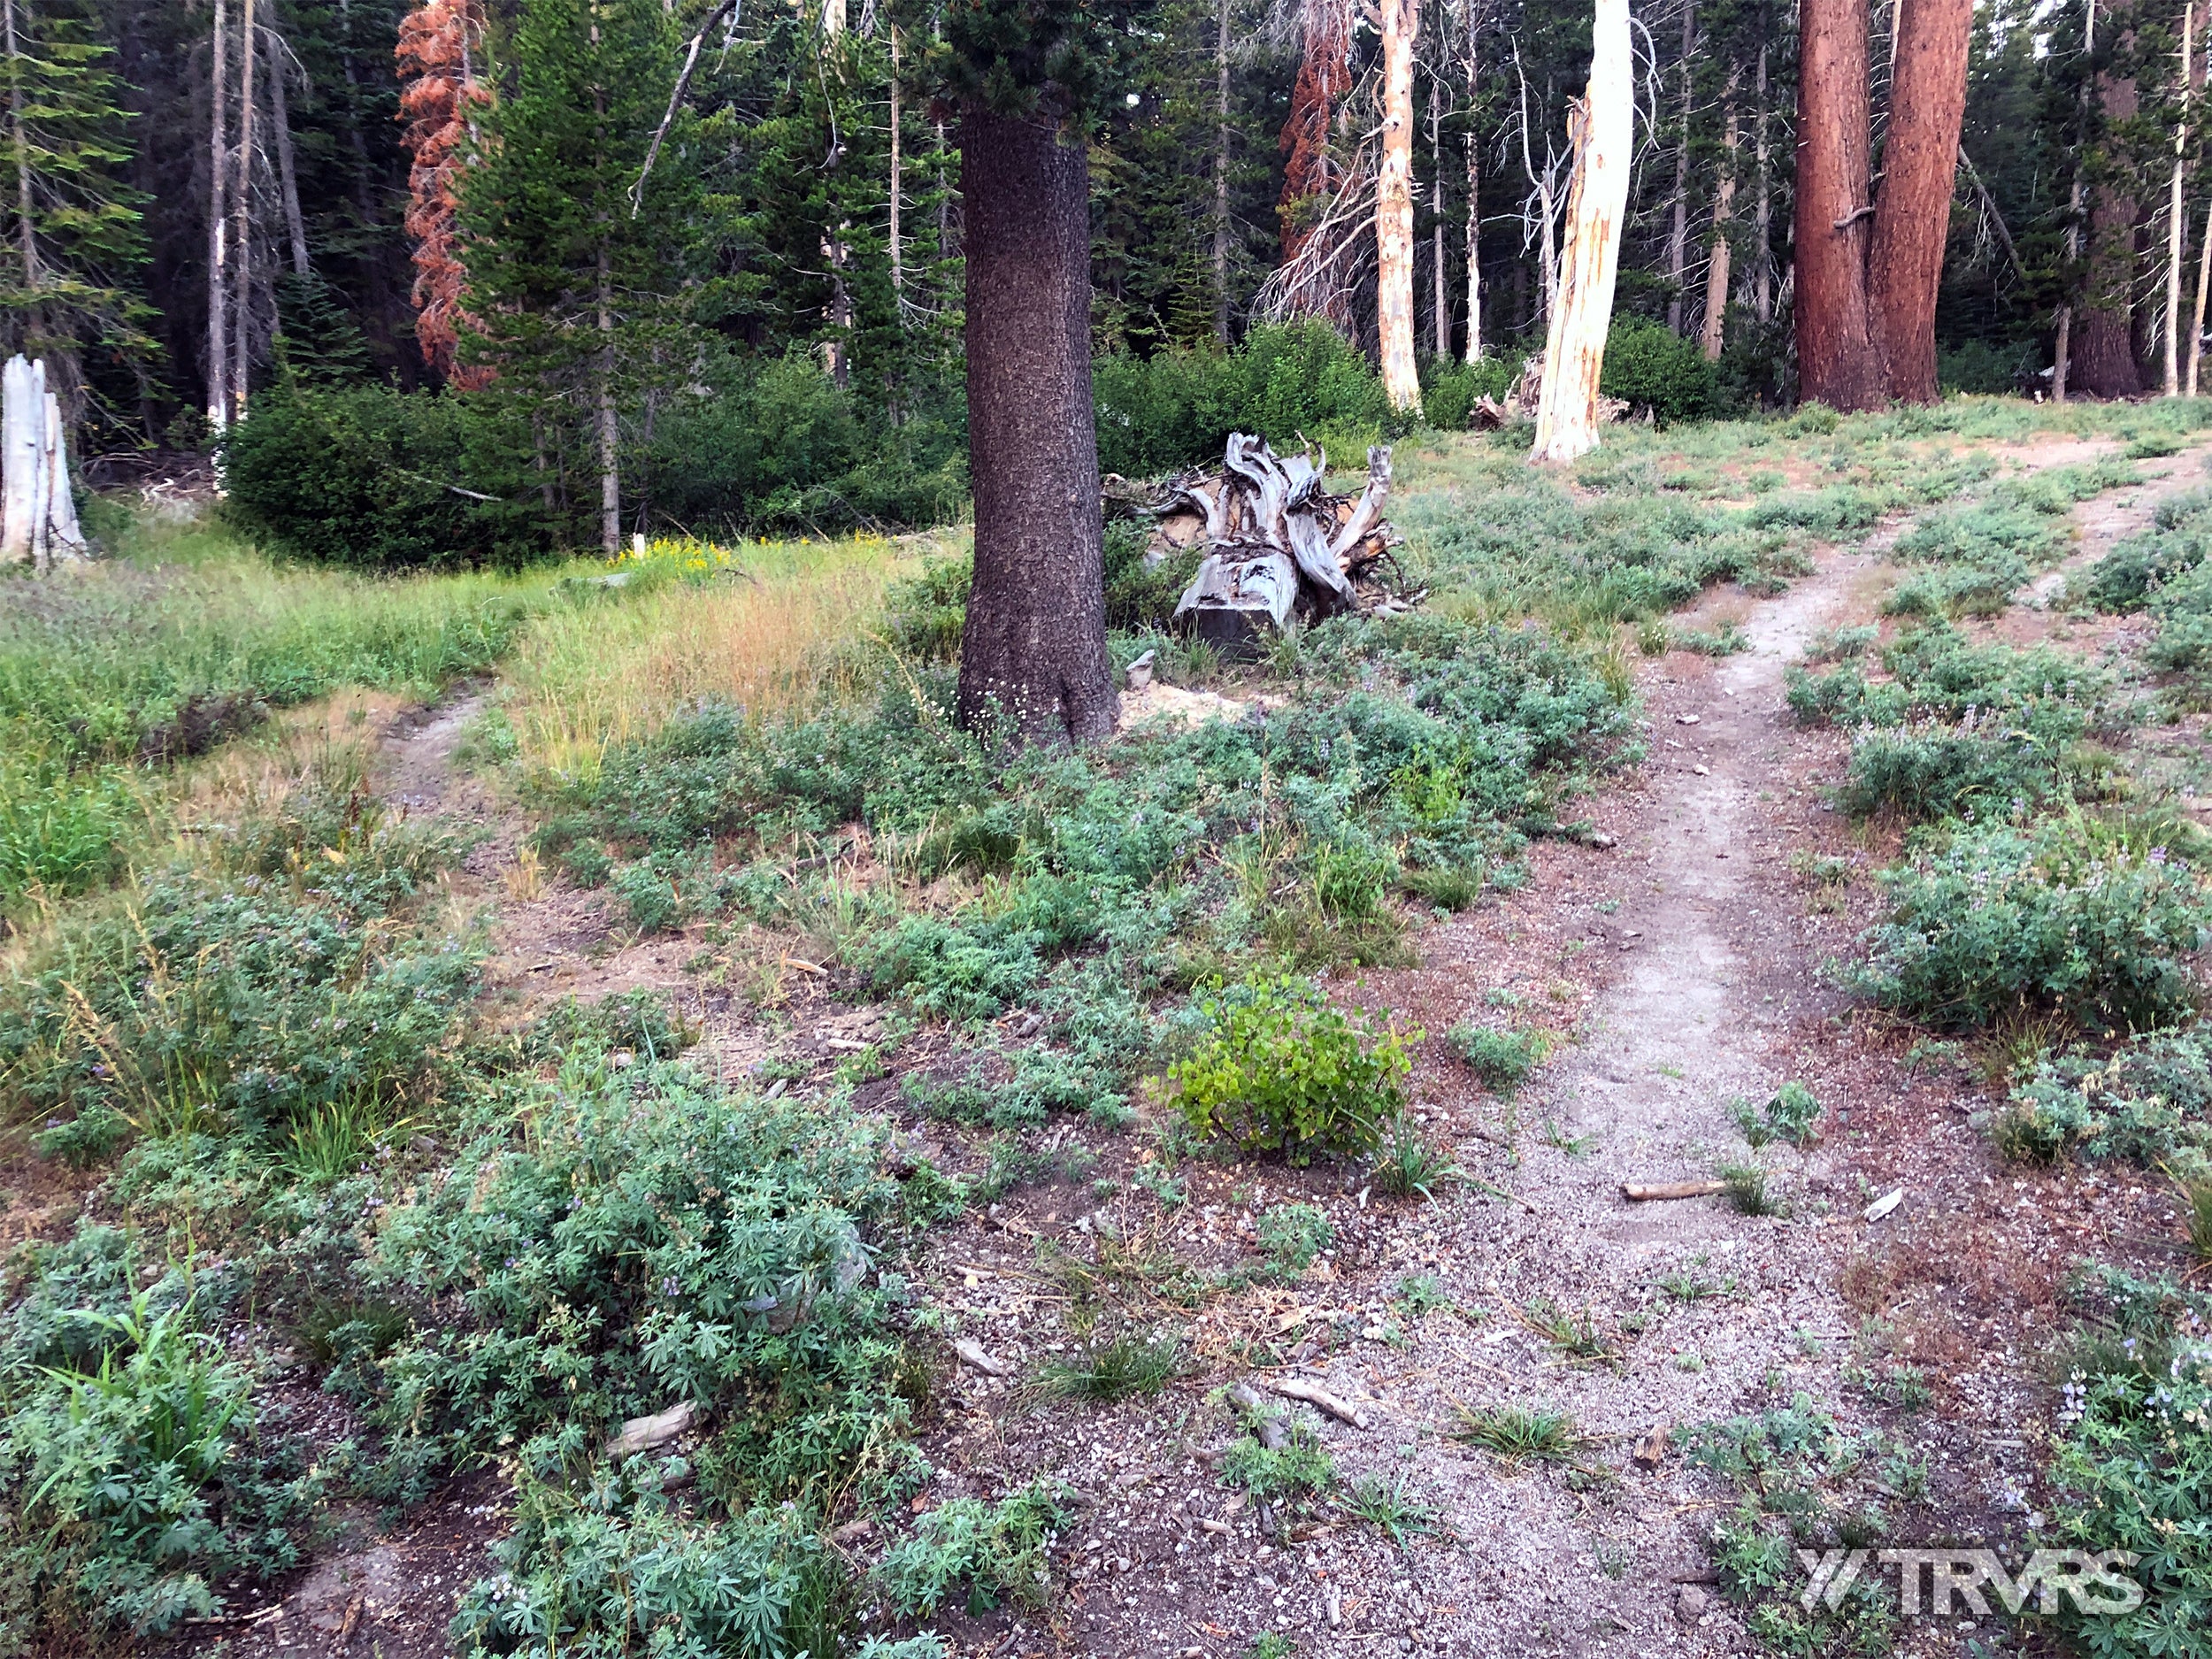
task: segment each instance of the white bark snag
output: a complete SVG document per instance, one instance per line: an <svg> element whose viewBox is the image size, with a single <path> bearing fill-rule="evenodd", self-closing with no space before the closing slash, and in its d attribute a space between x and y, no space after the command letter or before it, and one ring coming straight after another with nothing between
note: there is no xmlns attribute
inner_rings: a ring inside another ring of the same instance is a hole
<svg viewBox="0 0 2212 1659"><path fill-rule="evenodd" d="M1480 141L1475 126L1479 110L1479 9L1473 0L1469 0L1468 68L1469 124L1466 142L1467 210L1465 236L1467 321L1466 362L1479 362L1484 355L1479 262Z"/></svg>
<svg viewBox="0 0 2212 1659"><path fill-rule="evenodd" d="M229 405L227 391L229 371L227 326L228 309L227 245L227 205L229 165L226 116L227 100L226 0L214 0L211 46L210 155L211 199L208 222L207 414L211 429L219 438L227 428Z"/></svg>
<svg viewBox="0 0 2212 1659"><path fill-rule="evenodd" d="M66 447L58 400L46 387L45 365L17 355L0 372L0 563L31 563L41 574L50 571L56 557L78 558L84 549L67 474Z"/></svg>
<svg viewBox="0 0 2212 1659"><path fill-rule="evenodd" d="M1735 100L1736 80L1732 74L1724 99L1724 168L1717 186L1713 218L1714 234L1707 276L1701 334L1701 351L1708 361L1718 361L1724 345L1725 315L1731 282L1732 247L1728 234L1736 188L1736 165L1740 137Z"/></svg>
<svg viewBox="0 0 2212 1659"><path fill-rule="evenodd" d="M1226 348L1231 339L1229 276L1231 227L1229 179L1231 139L1230 0L1217 0L1216 61L1217 81L1217 127L1214 164L1214 234L1212 253L1216 311L1215 326L1217 342Z"/></svg>
<svg viewBox="0 0 2212 1659"><path fill-rule="evenodd" d="M304 280L310 273L310 258L297 184L295 150L290 127L286 87L288 49L275 28L264 29L268 51L272 123L279 165L280 186L294 276Z"/></svg>
<svg viewBox="0 0 2212 1659"><path fill-rule="evenodd" d="M1418 411L1421 401L1414 349L1413 199L1411 177L1413 49L1418 30L1418 0L1380 0L1383 35L1383 142L1379 177L1376 220L1379 277L1378 318L1382 373L1386 396L1394 408Z"/></svg>
<svg viewBox="0 0 2212 1659"><path fill-rule="evenodd" d="M889 106L888 257L890 282L894 299L895 320L901 328L904 326L902 239L902 189L901 52L898 29L895 22L887 22L890 61Z"/></svg>
<svg viewBox="0 0 2212 1659"><path fill-rule="evenodd" d="M2162 365L2162 394L2169 398L2181 396L2179 333L2183 290L2182 271L2185 250L2186 223L2184 192L2185 152L2188 140L2192 96L2195 79L2193 60L2193 0L2185 4L2180 56L2180 116L2176 131L2174 159L2170 177L2169 212L2170 227Z"/></svg>
<svg viewBox="0 0 2212 1659"><path fill-rule="evenodd" d="M1571 111L1569 129L1576 160L1566 208L1567 227L1558 294L1549 321L1532 459L1569 462L1598 447L1599 385L1615 294L1620 237L1632 162L1633 85L1628 0L1595 0L1591 73L1586 96Z"/></svg>

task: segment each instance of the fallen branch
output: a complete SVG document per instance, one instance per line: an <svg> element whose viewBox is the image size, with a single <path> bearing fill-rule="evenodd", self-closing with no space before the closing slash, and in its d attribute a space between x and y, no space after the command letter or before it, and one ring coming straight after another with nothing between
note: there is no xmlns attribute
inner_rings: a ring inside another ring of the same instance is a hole
<svg viewBox="0 0 2212 1659"><path fill-rule="evenodd" d="M1266 1385L1271 1391L1280 1396L1310 1404L1348 1425L1363 1429L1370 1426L1371 1419L1367 1414L1317 1386L1295 1378L1270 1379Z"/></svg>
<svg viewBox="0 0 2212 1659"><path fill-rule="evenodd" d="M1623 1182L1622 1188L1624 1197L1632 1202L1666 1201L1695 1198L1717 1194L1726 1190L1726 1184L1715 1179L1667 1183Z"/></svg>

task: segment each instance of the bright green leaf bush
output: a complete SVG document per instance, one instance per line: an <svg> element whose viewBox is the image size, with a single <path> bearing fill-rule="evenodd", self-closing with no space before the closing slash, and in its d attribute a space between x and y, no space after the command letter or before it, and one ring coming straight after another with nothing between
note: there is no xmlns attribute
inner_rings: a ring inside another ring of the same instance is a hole
<svg viewBox="0 0 2212 1659"><path fill-rule="evenodd" d="M1279 1152L1294 1164L1309 1164L1317 1153L1362 1155L1379 1144L1383 1125L1401 1109L1404 1097L1401 1080L1411 1068L1405 1038L1365 1018L1356 1022L1336 1010L1311 984L1284 979L1217 988L1199 1004L1208 1028L1192 1052L1170 1068L1166 1077L1176 1106L1197 1136L1223 1139L1244 1152Z"/></svg>

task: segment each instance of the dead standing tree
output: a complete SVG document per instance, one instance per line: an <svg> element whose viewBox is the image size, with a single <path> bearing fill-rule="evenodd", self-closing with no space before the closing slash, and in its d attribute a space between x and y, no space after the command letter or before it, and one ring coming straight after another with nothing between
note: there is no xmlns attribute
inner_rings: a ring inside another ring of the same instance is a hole
<svg viewBox="0 0 2212 1659"><path fill-rule="evenodd" d="M1620 238L1632 171L1635 91L1628 0L1596 0L1591 72L1586 96L1570 117L1575 165L1566 206L1567 234L1562 254L1558 293L1551 310L1532 457L1540 461L1571 461L1597 447L1601 409L1599 386L1616 287Z"/></svg>

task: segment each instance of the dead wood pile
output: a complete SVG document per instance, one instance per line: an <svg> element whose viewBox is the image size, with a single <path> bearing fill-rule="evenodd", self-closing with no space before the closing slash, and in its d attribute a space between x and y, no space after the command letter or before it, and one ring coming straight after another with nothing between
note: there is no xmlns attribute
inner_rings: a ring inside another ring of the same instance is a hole
<svg viewBox="0 0 2212 1659"><path fill-rule="evenodd" d="M1390 449L1380 445L1368 449L1368 478L1358 495L1336 495L1324 488L1326 454L1311 449L1279 457L1262 438L1238 434L1228 438L1222 470L1179 474L1138 506L1154 523L1145 558L1151 565L1197 547L1204 557L1174 611L1179 622L1187 618L1196 634L1232 656L1255 653L1268 633L1351 611L1398 611L1414 602L1389 592L1379 580L1382 567L1397 570L1392 550L1401 539L1384 514L1392 477Z"/></svg>
<svg viewBox="0 0 2212 1659"><path fill-rule="evenodd" d="M1526 358L1521 370L1501 400L1484 394L1476 397L1470 411L1470 427L1475 430L1492 430L1519 422L1533 420L1540 399L1545 365L1544 353L1537 351ZM1600 424L1616 423L1625 416L1630 407L1625 400L1600 396L1597 416Z"/></svg>

